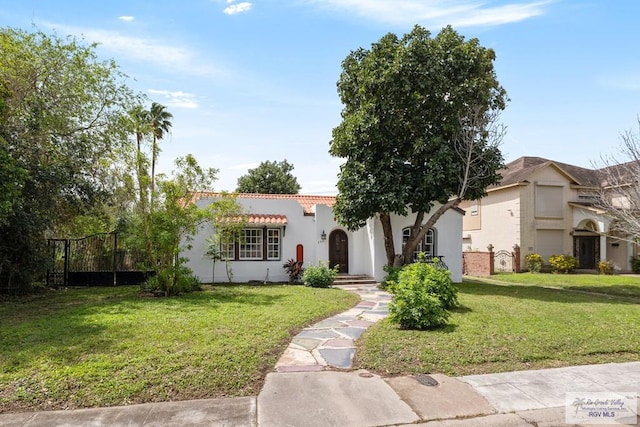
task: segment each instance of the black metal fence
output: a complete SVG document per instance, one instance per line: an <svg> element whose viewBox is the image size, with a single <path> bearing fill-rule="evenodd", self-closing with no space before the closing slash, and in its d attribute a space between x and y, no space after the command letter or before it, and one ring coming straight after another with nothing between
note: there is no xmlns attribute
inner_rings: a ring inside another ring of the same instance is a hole
<svg viewBox="0 0 640 427"><path fill-rule="evenodd" d="M70 286L112 286L143 283L151 272L141 269L144 259L141 253L127 248L122 234L113 232L97 234L77 239L48 239L48 247L51 259L47 274L47 286L53 287Z"/></svg>

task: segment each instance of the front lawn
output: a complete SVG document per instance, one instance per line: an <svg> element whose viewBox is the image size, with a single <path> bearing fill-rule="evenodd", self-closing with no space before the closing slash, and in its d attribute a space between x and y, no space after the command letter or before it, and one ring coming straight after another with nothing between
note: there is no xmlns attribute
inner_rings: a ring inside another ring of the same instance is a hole
<svg viewBox="0 0 640 427"><path fill-rule="evenodd" d="M586 292L592 292L631 297L640 298L640 276L624 275L573 274L525 273L501 273L497 275L491 276L491 280L496 280L502 282L553 287Z"/></svg>
<svg viewBox="0 0 640 427"><path fill-rule="evenodd" d="M536 285L495 285L477 280L466 280L459 287L460 308L453 312L450 325L441 330L425 331L400 330L398 326L386 319L372 326L357 342L355 366L385 375L428 373L442 373L450 375L462 375L599 363L629 361L637 361L640 356L640 304L629 299L594 295L547 288Z"/></svg>
<svg viewBox="0 0 640 427"><path fill-rule="evenodd" d="M267 285L263 286L222 286L173 298L140 297L139 287L119 287L74 289L21 298L11 298L0 303L0 412L104 406L186 399L256 395L262 386L266 373L271 370L295 333L314 321L348 309L358 302L357 295L336 289L318 289L299 286Z"/></svg>

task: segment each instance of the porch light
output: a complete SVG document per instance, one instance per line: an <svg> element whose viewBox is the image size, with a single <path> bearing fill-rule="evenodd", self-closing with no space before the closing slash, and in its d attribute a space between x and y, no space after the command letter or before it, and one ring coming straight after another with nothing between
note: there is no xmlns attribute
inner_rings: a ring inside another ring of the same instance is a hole
<svg viewBox="0 0 640 427"><path fill-rule="evenodd" d="M323 230L320 236L322 241L325 241L327 237L327 236L324 230Z"/></svg>

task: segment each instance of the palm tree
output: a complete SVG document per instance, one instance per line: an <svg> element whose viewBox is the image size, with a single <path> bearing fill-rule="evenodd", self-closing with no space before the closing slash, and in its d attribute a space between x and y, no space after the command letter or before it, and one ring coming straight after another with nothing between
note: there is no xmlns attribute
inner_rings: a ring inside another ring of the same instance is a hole
<svg viewBox="0 0 640 427"><path fill-rule="evenodd" d="M152 149L151 176L151 207L153 207L153 202L155 186L155 168L157 157L159 153L158 141L162 139L166 132L167 134L172 126L171 118L172 119L173 115L167 111L165 106L155 102L153 102L149 114L149 124L153 138Z"/></svg>
<svg viewBox="0 0 640 427"><path fill-rule="evenodd" d="M137 145L136 158L137 175L138 181L140 206L142 211L146 213L146 206L148 202L148 196L147 189L148 181L147 168L146 170L144 155L142 151L142 143L146 134L149 133L149 111L145 110L142 105L136 105L129 113L133 127L133 132L135 133Z"/></svg>

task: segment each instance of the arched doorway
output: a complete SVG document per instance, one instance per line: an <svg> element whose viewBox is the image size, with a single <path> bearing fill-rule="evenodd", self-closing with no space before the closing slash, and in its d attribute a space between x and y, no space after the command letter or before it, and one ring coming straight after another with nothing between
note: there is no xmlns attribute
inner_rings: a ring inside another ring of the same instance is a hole
<svg viewBox="0 0 640 427"><path fill-rule="evenodd" d="M338 264L339 268L338 273L348 273L349 269L348 260L348 238L346 233L342 230L335 230L329 234L329 267L332 268Z"/></svg>

